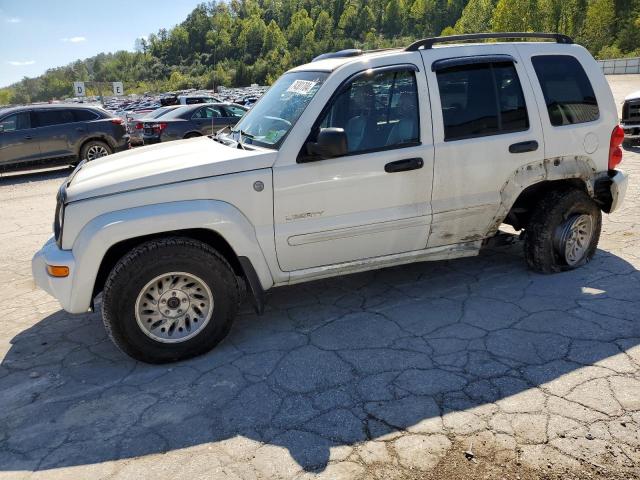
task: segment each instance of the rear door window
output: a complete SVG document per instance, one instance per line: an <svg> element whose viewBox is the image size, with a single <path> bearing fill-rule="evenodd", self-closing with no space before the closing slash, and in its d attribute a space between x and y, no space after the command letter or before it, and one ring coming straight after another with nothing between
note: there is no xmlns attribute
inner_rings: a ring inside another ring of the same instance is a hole
<svg viewBox="0 0 640 480"><path fill-rule="evenodd" d="M207 119L224 117L225 115L220 107L215 107L210 106L199 109L192 117L192 119Z"/></svg>
<svg viewBox="0 0 640 480"><path fill-rule="evenodd" d="M519 78L512 61L501 61L488 63L468 63L440 69L436 72L441 102L445 137L445 141L449 141L529 130L529 122L527 110Z"/></svg>
<svg viewBox="0 0 640 480"><path fill-rule="evenodd" d="M540 84L548 110L550 121L553 126L558 126L590 122L599 118L599 110L595 94L587 75L579 62L575 57L568 55L542 55L532 57L531 60Z"/></svg>
<svg viewBox="0 0 640 480"><path fill-rule="evenodd" d="M49 109L45 110L39 110L35 112L37 126L41 127L50 126L61 124L71 123L75 121L75 118L72 111L67 109Z"/></svg>

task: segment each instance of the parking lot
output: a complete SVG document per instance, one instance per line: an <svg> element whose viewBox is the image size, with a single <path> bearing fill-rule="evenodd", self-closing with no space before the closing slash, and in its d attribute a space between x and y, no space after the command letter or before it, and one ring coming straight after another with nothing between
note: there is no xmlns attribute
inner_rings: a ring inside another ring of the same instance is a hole
<svg viewBox="0 0 640 480"><path fill-rule="evenodd" d="M278 289L270 292L266 314L257 317L246 303L228 338L212 352L193 360L161 367L137 363L118 351L108 340L98 313L73 316L61 311L56 301L32 285L30 257L51 234L56 188L69 172L68 168L0 177L0 200L2 207L0 303L3 313L0 336L0 478L132 479L141 477L182 479L337 478L510 478L581 478L640 479L640 149L627 149L622 167L632 175L623 209L605 218L599 249L592 263L571 272L548 276L528 272L519 241L494 245L477 257L451 261L421 263ZM640 75L609 77L618 105L627 93L640 89Z"/></svg>

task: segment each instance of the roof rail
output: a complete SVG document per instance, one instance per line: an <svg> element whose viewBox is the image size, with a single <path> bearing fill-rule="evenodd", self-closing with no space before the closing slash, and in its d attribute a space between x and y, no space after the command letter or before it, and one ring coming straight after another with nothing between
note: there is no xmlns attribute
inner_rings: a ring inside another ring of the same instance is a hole
<svg viewBox="0 0 640 480"><path fill-rule="evenodd" d="M363 51L360 49L346 49L334 52L330 52L319 55L312 59L312 63L313 62L325 59L334 58L343 58L348 57L359 56L363 54Z"/></svg>
<svg viewBox="0 0 640 480"><path fill-rule="evenodd" d="M568 36L563 34L555 33L525 32L500 32L496 33L481 33L454 35L428 38L417 41L406 47L405 51L416 51L421 48L430 49L437 43L458 42L470 40L495 39L537 38L554 40L558 43L565 44L574 44L573 40Z"/></svg>

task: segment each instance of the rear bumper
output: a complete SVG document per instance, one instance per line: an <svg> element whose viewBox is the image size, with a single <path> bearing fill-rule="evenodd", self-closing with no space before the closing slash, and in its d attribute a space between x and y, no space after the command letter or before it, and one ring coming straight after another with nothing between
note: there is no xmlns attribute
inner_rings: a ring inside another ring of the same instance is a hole
<svg viewBox="0 0 640 480"><path fill-rule="evenodd" d="M124 151L129 149L131 144L130 140L130 136L128 134L123 136L115 147L114 149L114 153Z"/></svg>
<svg viewBox="0 0 640 480"><path fill-rule="evenodd" d="M611 197L611 206L608 213L611 213L617 210L623 202L626 194L628 183L628 176L623 170L613 170L610 174L611 183L610 187Z"/></svg>

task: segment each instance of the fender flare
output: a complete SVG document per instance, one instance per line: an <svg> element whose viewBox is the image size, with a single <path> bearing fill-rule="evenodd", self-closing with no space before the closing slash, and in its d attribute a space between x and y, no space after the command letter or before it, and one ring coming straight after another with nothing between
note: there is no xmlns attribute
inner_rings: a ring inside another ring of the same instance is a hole
<svg viewBox="0 0 640 480"><path fill-rule="evenodd" d="M253 226L240 210L228 203L216 200L189 200L149 205L106 213L94 218L84 226L75 240L72 249L76 263L72 289L73 295L69 311L87 311L91 304L93 290L99 268L109 248L122 241L165 232L198 228L211 230L224 238L238 257L245 257L254 269L260 286L265 290L273 286L274 282L258 240Z"/></svg>
<svg viewBox="0 0 640 480"><path fill-rule="evenodd" d="M594 180L597 173L597 169L593 161L589 156L566 156L547 158L542 161L537 161L521 166L512 173L500 190L500 204L486 236L492 236L503 222L519 196L526 188L540 182L573 179L578 179L583 181L590 196L594 197Z"/></svg>

